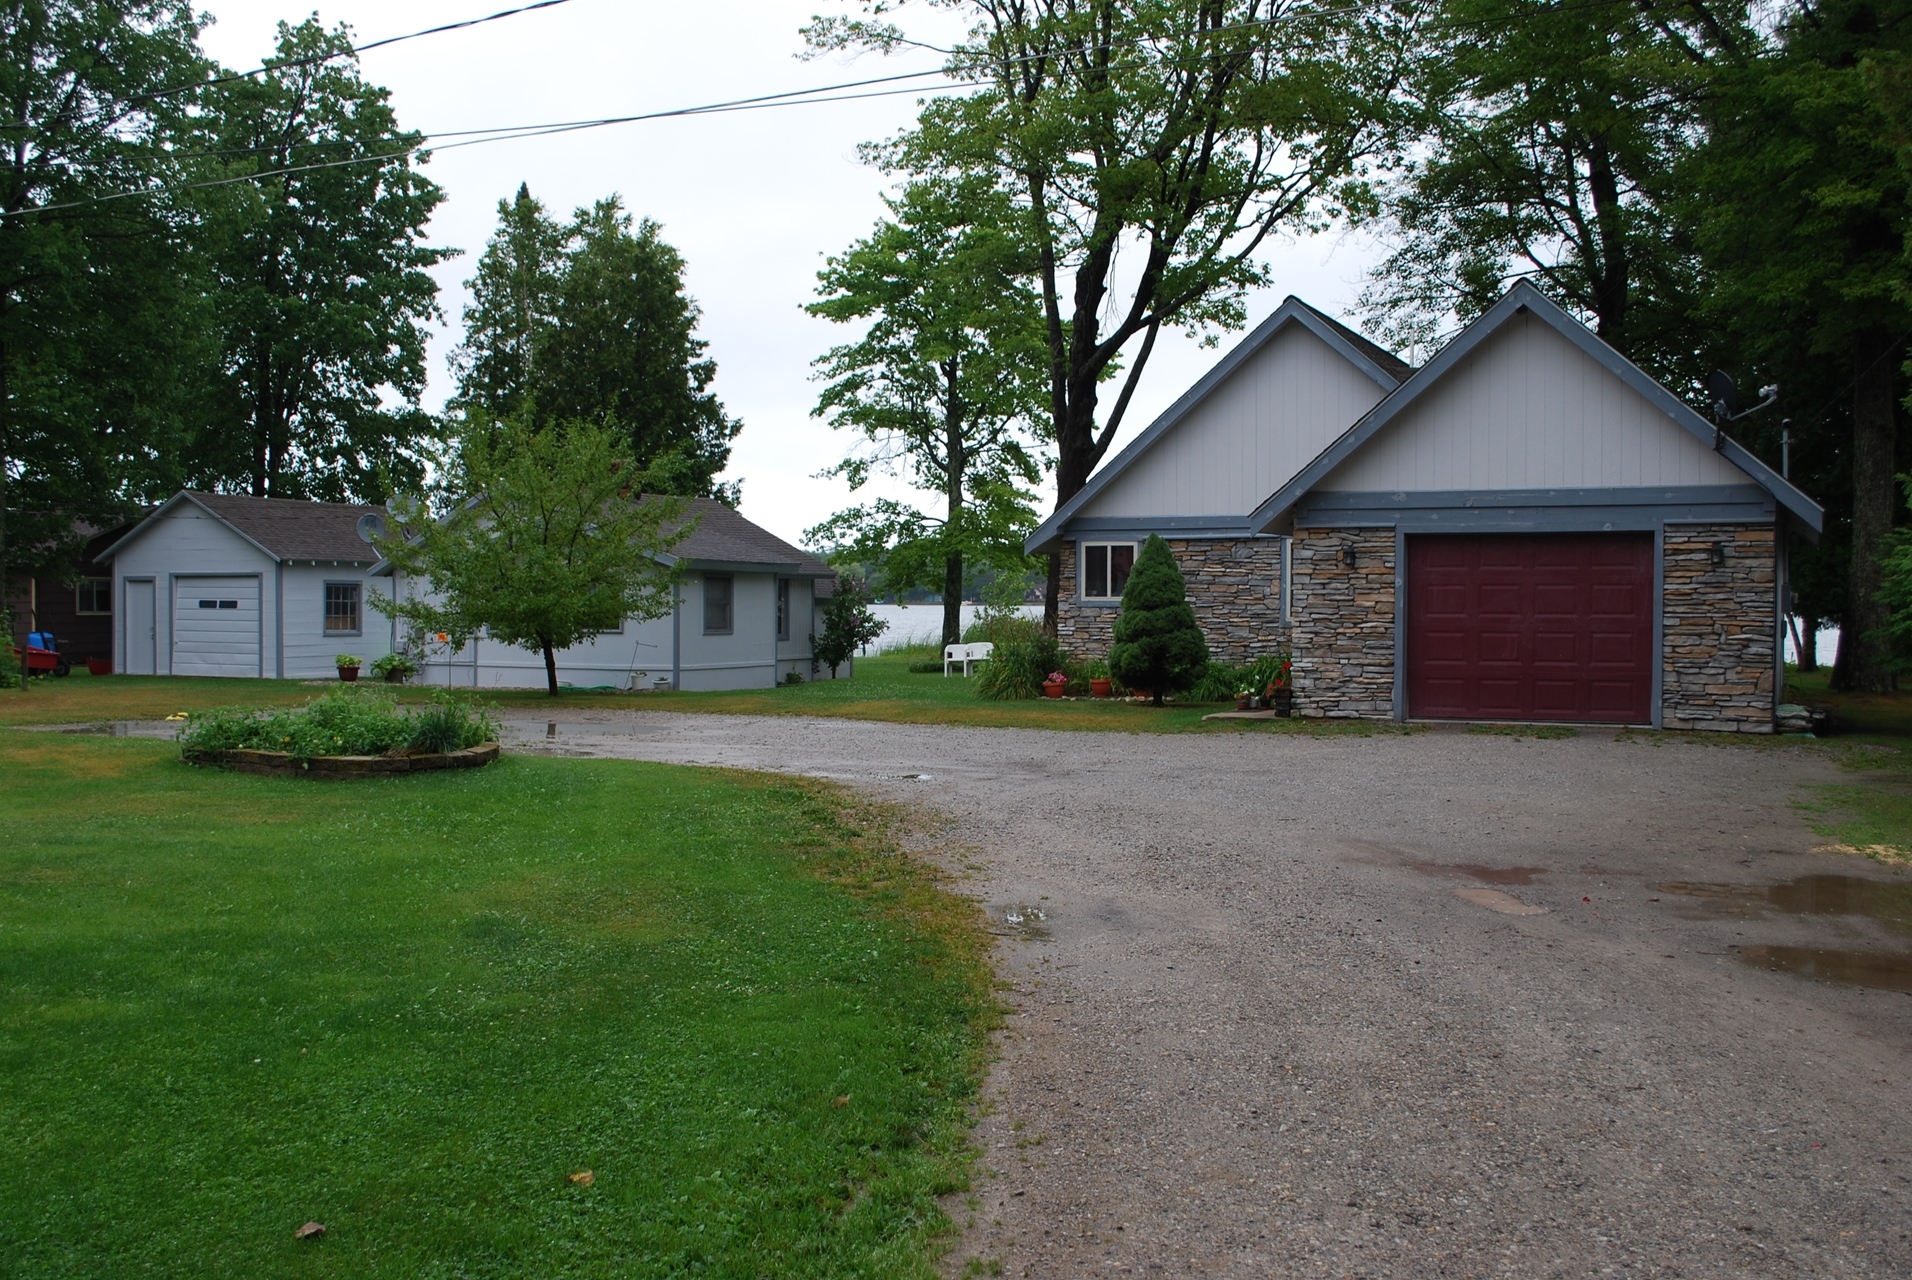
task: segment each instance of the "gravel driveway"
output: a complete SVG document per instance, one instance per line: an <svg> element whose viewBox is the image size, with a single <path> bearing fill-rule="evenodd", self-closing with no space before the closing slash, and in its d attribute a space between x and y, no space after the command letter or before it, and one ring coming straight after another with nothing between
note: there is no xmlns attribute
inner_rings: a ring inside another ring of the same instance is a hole
<svg viewBox="0 0 1912 1280"><path fill-rule="evenodd" d="M1904 991L1827 983L1745 962L1741 948L1767 946L1902 952L1906 940L1824 896L1855 886L1809 880L1769 898L1765 887L1825 873L1907 884L1863 859L1821 853L1794 801L1800 784L1843 779L1811 749L1623 739L1598 733L1544 741L1452 732L1367 738L1065 734L816 720L609 713L511 723L520 745L577 753L781 770L832 777L947 811L978 866L969 883L998 919L1012 1005L978 1138L985 1148L976 1194L951 1206L967 1228L947 1270L981 1259L1020 1275L1735 1276L1912 1275L1912 1120L1907 1103L1912 1001Z"/></svg>

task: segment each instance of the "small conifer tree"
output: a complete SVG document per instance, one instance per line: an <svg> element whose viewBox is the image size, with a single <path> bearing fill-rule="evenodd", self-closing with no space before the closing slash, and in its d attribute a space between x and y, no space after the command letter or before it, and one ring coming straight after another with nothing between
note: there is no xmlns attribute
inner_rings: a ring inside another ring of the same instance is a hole
<svg viewBox="0 0 1912 1280"><path fill-rule="evenodd" d="M1201 677L1209 661L1205 641L1185 594L1185 582L1165 541L1152 534L1138 555L1122 595L1120 613L1114 625L1114 643L1108 659L1112 674L1126 686L1151 689L1156 706L1162 704L1165 694L1189 688Z"/></svg>

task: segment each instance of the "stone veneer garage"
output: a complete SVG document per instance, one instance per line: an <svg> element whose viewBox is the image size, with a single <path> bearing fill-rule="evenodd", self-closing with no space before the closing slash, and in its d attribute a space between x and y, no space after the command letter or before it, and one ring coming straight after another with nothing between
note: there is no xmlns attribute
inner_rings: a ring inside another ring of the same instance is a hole
<svg viewBox="0 0 1912 1280"><path fill-rule="evenodd" d="M1137 440L1029 539L1030 551L1058 551L1064 565L1059 635L1081 657L1105 654L1117 600L1084 594L1079 549L1164 535L1190 581L1190 598L1217 658L1236 662L1285 647L1293 654L1296 712L1309 717L1611 723L1770 733L1781 690L1787 537L1818 538L1824 514L1809 498L1524 282L1417 371L1292 301ZM1266 499L1236 513L1242 455L1297 461ZM1294 359L1297 351L1365 377L1380 398L1332 433L1323 421L1359 400L1352 387ZM1316 341L1290 344L1285 365L1268 361L1281 322ZM1190 483L1206 455L1220 498L1206 504ZM1170 478L1144 479L1160 454ZM1230 384L1251 380L1252 396Z"/></svg>

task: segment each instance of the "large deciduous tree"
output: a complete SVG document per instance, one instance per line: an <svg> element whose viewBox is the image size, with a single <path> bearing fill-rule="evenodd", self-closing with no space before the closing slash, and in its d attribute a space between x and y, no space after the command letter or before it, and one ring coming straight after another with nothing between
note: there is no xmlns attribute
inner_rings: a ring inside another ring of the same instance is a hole
<svg viewBox="0 0 1912 1280"><path fill-rule="evenodd" d="M423 519L378 541L379 550L420 588L402 598L373 597L375 607L422 631L446 633L459 646L482 629L490 638L539 651L545 660L549 695L558 696L556 652L632 619L659 618L673 609L676 574L662 559L685 532L681 498L646 497L631 488L635 470L626 443L614 429L581 422L541 431L515 420L495 425L480 417L470 422L455 451L443 519Z"/></svg>
<svg viewBox="0 0 1912 1280"><path fill-rule="evenodd" d="M161 91L192 86L206 74L196 43L199 22L190 5L169 0L14 0L0 5L0 322L0 585L18 571L53 572L77 550L74 518L104 523L173 481L180 437L192 415L194 353L193 299L161 185L174 171L165 147L190 96Z"/></svg>
<svg viewBox="0 0 1912 1280"><path fill-rule="evenodd" d="M399 129L386 91L361 79L346 30L325 31L312 19L294 28L281 23L276 56L263 74L220 83L206 95L200 181L233 180L199 195L225 385L222 417L203 437L192 461L200 482L246 486L254 495L373 500L423 479L436 430L417 404L425 384L426 327L438 314L435 283L427 270L453 254L423 243L425 227L444 194L416 168L421 135Z"/></svg>
<svg viewBox="0 0 1912 1280"><path fill-rule="evenodd" d="M717 483L740 427L710 389L717 370L696 330L701 312L683 288L684 261L651 220L634 223L615 195L577 212L568 224L558 224L522 185L515 198L499 204L499 224L470 283L472 302L465 310L466 338L453 358L458 387L453 406L474 408L495 417L521 416L540 428L572 419L611 425L627 440L649 491L737 500L739 485Z"/></svg>
<svg viewBox="0 0 1912 1280"><path fill-rule="evenodd" d="M867 323L860 340L835 347L815 363L826 386L815 413L862 436L861 447L833 470L859 489L876 468L890 471L943 498L939 515L888 499L850 509L805 533L809 542L846 548L860 559L878 560L892 587L928 586L943 593L943 644L961 641L960 609L966 570L981 563L1021 578L1027 570L1021 543L1034 523L1032 487L1042 475L1033 447L1046 433L1046 363L1039 300L1028 282L1028 256L1012 232L1015 211L993 181L972 177L912 183L889 204L890 216L819 273L821 298L808 311L840 323Z"/></svg>
<svg viewBox="0 0 1912 1280"><path fill-rule="evenodd" d="M1466 321L1493 304L1514 278L1526 277L1593 326L1607 343L1677 381L1704 374L1690 321L1697 262L1677 176L1705 135L1699 104L1712 65L1745 57L1758 45L1739 1L1668 4L1653 0L1595 0L1567 5L1537 0L1435 0L1418 28L1408 89L1415 127L1402 132L1381 208L1392 245L1363 300L1383 332L1400 346L1431 341L1456 319Z"/></svg>
<svg viewBox="0 0 1912 1280"><path fill-rule="evenodd" d="M1043 304L1058 506L1078 493L1115 438L1163 325L1201 331L1241 324L1243 292L1268 281L1259 253L1270 235L1307 228L1362 198L1358 166L1383 140L1395 74L1394 15L1382 9L1276 0L939 0L970 20L969 34L950 55L950 71L973 91L927 103L914 130L871 153L887 165L913 174L986 174L1017 204ZM873 3L870 21L820 20L808 33L814 48L898 47L904 33L874 17L888 6ZM1052 628L1059 590L1059 557L1050 557L1047 619ZM1124 369L1113 404L1103 410L1101 385Z"/></svg>

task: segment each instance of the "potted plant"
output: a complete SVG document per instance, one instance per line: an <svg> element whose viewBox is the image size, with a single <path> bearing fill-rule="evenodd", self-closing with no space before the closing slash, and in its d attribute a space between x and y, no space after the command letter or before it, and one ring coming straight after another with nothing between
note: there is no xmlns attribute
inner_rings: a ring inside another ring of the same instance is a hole
<svg viewBox="0 0 1912 1280"><path fill-rule="evenodd" d="M1111 696L1113 684L1106 661L1096 660L1087 664L1084 670L1084 677L1088 680L1091 696L1097 698L1106 698Z"/></svg>
<svg viewBox="0 0 1912 1280"><path fill-rule="evenodd" d="M346 682L355 682L358 677L362 661L359 656L348 654L340 654L335 657L335 662L340 680Z"/></svg>
<svg viewBox="0 0 1912 1280"><path fill-rule="evenodd" d="M1246 711L1253 708L1255 697L1251 690L1243 689L1236 694L1237 711Z"/></svg>
<svg viewBox="0 0 1912 1280"><path fill-rule="evenodd" d="M1068 683L1068 676L1065 672L1059 670L1050 672L1045 679L1042 686L1046 697L1054 699L1060 699L1066 690Z"/></svg>
<svg viewBox="0 0 1912 1280"><path fill-rule="evenodd" d="M398 652L385 655L375 660L371 666L373 674L382 677L386 683L401 684L417 673L417 666L406 653Z"/></svg>
<svg viewBox="0 0 1912 1280"><path fill-rule="evenodd" d="M1292 705L1291 658L1283 654L1278 658L1274 674L1266 686L1267 705L1271 706L1279 717L1287 717L1291 715Z"/></svg>

